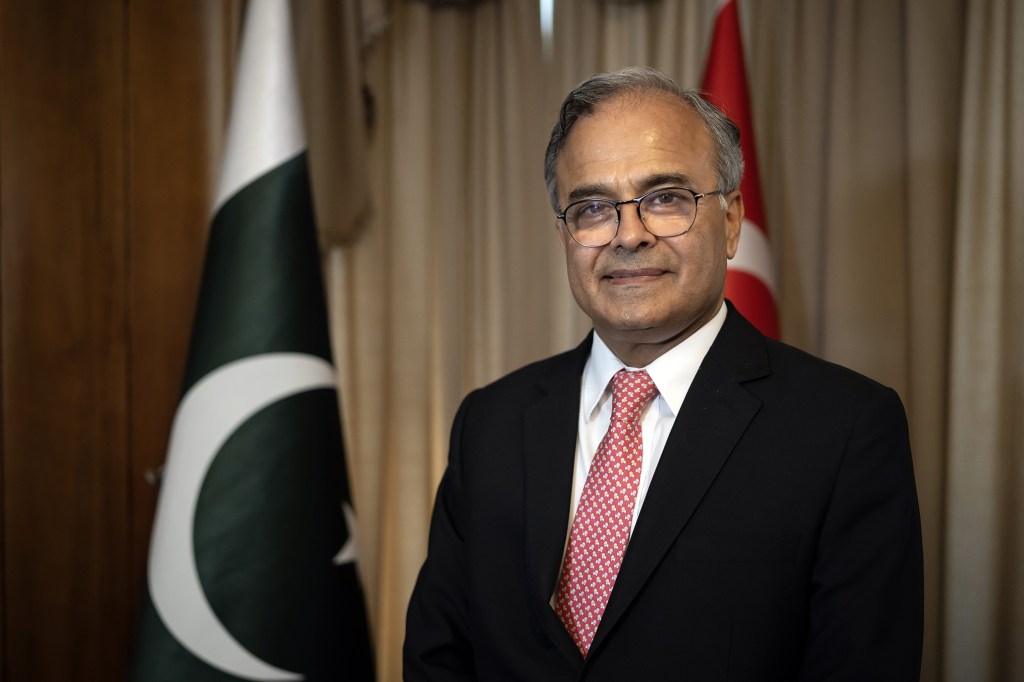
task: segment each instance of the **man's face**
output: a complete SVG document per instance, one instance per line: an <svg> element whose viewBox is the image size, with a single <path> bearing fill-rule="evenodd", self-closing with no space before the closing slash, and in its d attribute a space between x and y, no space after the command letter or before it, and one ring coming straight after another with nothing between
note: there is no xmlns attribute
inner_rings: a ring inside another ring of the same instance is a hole
<svg viewBox="0 0 1024 682"><path fill-rule="evenodd" d="M735 255L743 212L741 198L737 191L728 196L728 208L724 210L717 195L700 199L694 225L683 236L655 237L641 224L635 203L620 206L621 222L614 240L604 247L584 247L575 243L560 220L557 225L566 256L569 285L575 298L605 342L625 362L631 356L649 361L686 337L714 316L722 304L727 260ZM714 145L700 118L679 100L657 93L616 98L599 106L592 115L577 120L557 161L556 176L560 206L582 198L631 199L659 187L678 186L700 193L718 190L714 164ZM647 346L647 351L635 356L640 345Z"/></svg>

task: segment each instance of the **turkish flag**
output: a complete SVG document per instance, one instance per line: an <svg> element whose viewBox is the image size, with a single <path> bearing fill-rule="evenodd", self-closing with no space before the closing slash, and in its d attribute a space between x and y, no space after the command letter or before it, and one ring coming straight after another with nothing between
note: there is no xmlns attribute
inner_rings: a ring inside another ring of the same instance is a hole
<svg viewBox="0 0 1024 682"><path fill-rule="evenodd" d="M706 97L733 120L740 127L742 152L745 162L745 170L740 189L744 199L745 211L737 257L730 261L726 280L725 295L748 320L767 336L778 339L779 327L775 298L774 270L764 212L753 130L753 125L736 0L728 0L720 5L716 19L702 84Z"/></svg>

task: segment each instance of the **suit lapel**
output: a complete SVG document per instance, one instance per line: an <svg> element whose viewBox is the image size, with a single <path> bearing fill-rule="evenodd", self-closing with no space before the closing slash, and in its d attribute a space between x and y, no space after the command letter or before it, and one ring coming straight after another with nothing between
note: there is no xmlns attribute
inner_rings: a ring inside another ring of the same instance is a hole
<svg viewBox="0 0 1024 682"><path fill-rule="evenodd" d="M524 423L526 567L531 601L550 638L576 666L582 664L582 658L563 625L549 605L558 576L568 527L574 456L576 445L582 371L590 350L590 336L548 378L542 389L544 396L524 411Z"/></svg>
<svg viewBox="0 0 1024 682"><path fill-rule="evenodd" d="M726 322L695 377L668 439L637 522L612 593L592 646L592 651L599 646L657 567L696 509L762 403L741 385L742 381L765 375L769 371L763 337L731 307Z"/></svg>

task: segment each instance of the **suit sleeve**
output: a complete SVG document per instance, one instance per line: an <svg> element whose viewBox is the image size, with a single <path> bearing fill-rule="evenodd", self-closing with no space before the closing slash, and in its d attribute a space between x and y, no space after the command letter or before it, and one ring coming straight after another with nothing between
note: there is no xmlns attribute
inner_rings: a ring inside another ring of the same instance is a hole
<svg viewBox="0 0 1024 682"><path fill-rule="evenodd" d="M817 557L813 571L808 637L801 680L919 680L923 626L923 565L920 520L906 418L902 403L892 389L881 389L864 405L852 428L837 474L818 542Z"/></svg>
<svg viewBox="0 0 1024 682"><path fill-rule="evenodd" d="M466 420L471 394L460 407L453 424L447 469L439 485L430 527L427 558L421 569L408 606L403 657L403 673L405 681L450 681L475 679L472 650L469 638L470 626L465 589L462 478L460 434Z"/></svg>

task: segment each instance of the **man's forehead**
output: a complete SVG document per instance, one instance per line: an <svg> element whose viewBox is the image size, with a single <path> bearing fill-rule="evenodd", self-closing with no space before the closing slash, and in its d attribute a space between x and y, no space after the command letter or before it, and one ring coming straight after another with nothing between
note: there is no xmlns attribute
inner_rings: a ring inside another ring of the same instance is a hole
<svg viewBox="0 0 1024 682"><path fill-rule="evenodd" d="M669 171L644 174L638 174L629 178L630 187L640 195L661 187L680 187L690 189L700 185L699 181L686 173ZM571 202L586 198L595 198L614 197L618 193L616 187L604 182L590 182L576 185L568 189L567 201Z"/></svg>
<svg viewBox="0 0 1024 682"><path fill-rule="evenodd" d="M652 178L673 174L687 180L683 186L689 187L713 172L713 141L702 120L685 102L667 93L646 92L617 97L602 103L589 115L579 119L571 130L558 160L556 171L560 192L578 195L577 188L626 181L633 187L665 184Z"/></svg>
<svg viewBox="0 0 1024 682"><path fill-rule="evenodd" d="M588 114L580 118L578 122L583 122L589 119L610 120L620 119L649 110L657 110L662 117L666 116L703 129L700 118L687 101L670 93L656 90L643 90L618 94L596 104Z"/></svg>

